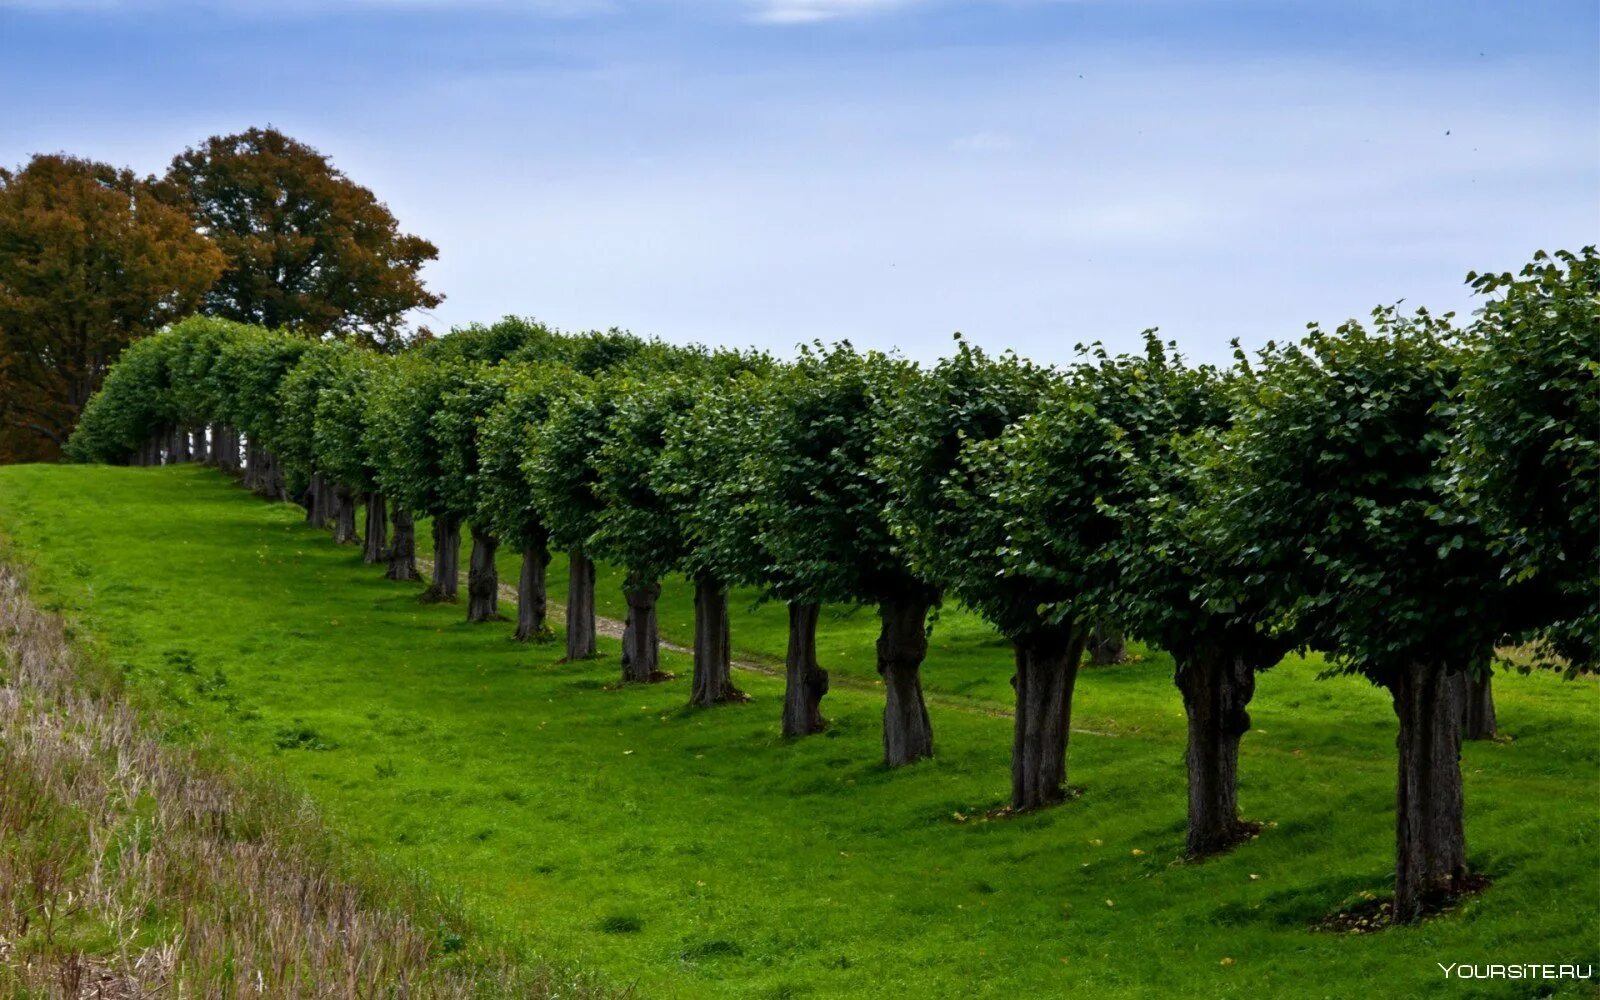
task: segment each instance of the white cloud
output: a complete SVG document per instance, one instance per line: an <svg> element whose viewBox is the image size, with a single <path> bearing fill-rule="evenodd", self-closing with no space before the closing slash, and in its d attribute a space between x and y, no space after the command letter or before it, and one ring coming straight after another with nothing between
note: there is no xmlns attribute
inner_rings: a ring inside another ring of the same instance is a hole
<svg viewBox="0 0 1600 1000"><path fill-rule="evenodd" d="M906 5L917 0L755 0L756 11L752 19L763 23L786 25L816 23L845 17L866 15Z"/></svg>

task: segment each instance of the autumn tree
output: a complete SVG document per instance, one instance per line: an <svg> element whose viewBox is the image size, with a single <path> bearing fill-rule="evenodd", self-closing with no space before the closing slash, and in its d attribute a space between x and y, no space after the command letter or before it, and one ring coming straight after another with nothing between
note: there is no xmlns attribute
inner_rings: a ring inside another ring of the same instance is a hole
<svg viewBox="0 0 1600 1000"><path fill-rule="evenodd" d="M174 158L166 179L192 214L194 226L220 249L226 266L204 297L208 313L273 328L284 327L314 338L352 339L378 348L395 349L405 338L404 316L412 309L435 307L442 299L422 284L420 268L437 257L437 249L424 239L400 232L395 218L371 191L348 178L322 153L271 128L253 128L241 133L214 137Z"/></svg>
<svg viewBox="0 0 1600 1000"><path fill-rule="evenodd" d="M108 165L60 155L39 155L17 171L0 170L0 425L6 434L35 438L38 457L50 457L65 443L81 411L126 345L191 312L224 268L222 254L191 227L183 205L164 202L155 181Z"/></svg>

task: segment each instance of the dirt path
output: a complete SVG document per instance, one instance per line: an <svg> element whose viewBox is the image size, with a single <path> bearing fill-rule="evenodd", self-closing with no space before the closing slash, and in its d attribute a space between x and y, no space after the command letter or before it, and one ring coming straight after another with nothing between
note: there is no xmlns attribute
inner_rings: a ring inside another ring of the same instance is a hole
<svg viewBox="0 0 1600 1000"><path fill-rule="evenodd" d="M925 691L924 697L927 704L990 717L1009 719L1014 718L1011 710L975 702L970 699ZM882 690L881 682L830 671L830 687L861 691ZM782 668L746 659L733 659L730 664L734 669L781 679L785 672ZM621 640L625 622L596 614L596 632L611 638ZM547 618L565 624L565 605L547 598ZM661 638L661 648L675 653L692 656L693 649ZM501 598L508 601L515 607L517 600L516 587L501 583L499 590ZM419 573L424 577L430 576L433 568L430 560L419 556L416 560ZM1073 727L1070 732L1111 737L1122 735L1118 733ZM459 578L462 586L467 585L464 571Z"/></svg>

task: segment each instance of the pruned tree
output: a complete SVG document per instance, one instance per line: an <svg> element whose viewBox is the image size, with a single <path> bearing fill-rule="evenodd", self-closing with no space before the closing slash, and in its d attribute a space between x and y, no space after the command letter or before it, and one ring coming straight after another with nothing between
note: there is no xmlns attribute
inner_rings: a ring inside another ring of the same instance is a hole
<svg viewBox="0 0 1600 1000"><path fill-rule="evenodd" d="M475 523L481 523L504 544L515 546L521 553L516 639L529 642L544 637L550 632L546 623L546 571L551 560L549 531L541 517L523 464L549 414L551 402L571 380L571 371L556 363L531 363L508 366L502 398L488 411L478 431L478 468Z"/></svg>
<svg viewBox="0 0 1600 1000"><path fill-rule="evenodd" d="M430 424L444 396L464 374L462 364L435 363L423 358L403 356L380 368L368 398L365 445L372 458L380 491L396 505L393 514L397 545L404 542L415 517L432 517L433 566L430 584L419 598L425 602L455 601L458 590L461 515L450 505L441 449ZM393 563L404 560L404 553L392 553L391 575L395 572Z"/></svg>
<svg viewBox="0 0 1600 1000"><path fill-rule="evenodd" d="M314 410L313 467L346 499L350 517L354 516L355 502L363 503L366 511L363 544L363 563L382 564L390 555L387 501L379 488L376 461L368 449L369 396L387 358L369 351L345 350L332 354ZM408 550L403 556L399 579L415 579L414 550Z"/></svg>
<svg viewBox="0 0 1600 1000"><path fill-rule="evenodd" d="M499 620L498 603L499 583L496 559L500 541L489 520L480 516L480 428L489 414L502 400L510 380L510 368L504 365L475 364L454 365L455 376L438 398L438 406L429 421L429 432L434 440L439 460L440 480L437 488L445 517L467 522L472 540L468 577L468 622Z"/></svg>
<svg viewBox="0 0 1600 1000"><path fill-rule="evenodd" d="M548 400L548 417L531 437L531 447L521 464L540 520L549 529L551 542L569 551L569 585L566 612L566 658L572 661L596 656L595 599L595 565L588 545L601 504L593 489L598 476L593 463L603 442L614 399L591 378L574 373Z"/></svg>
<svg viewBox="0 0 1600 1000"><path fill-rule="evenodd" d="M1213 596L1225 610L1231 580L1250 579L1275 611L1279 632L1329 653L1331 669L1363 676L1390 692L1398 722L1396 920L1415 920L1433 902L1459 891L1467 874L1460 761L1462 677L1486 670L1503 630L1504 562L1478 514L1461 505L1446 461L1453 428L1449 405L1464 357L1450 323L1421 312L1407 318L1385 307L1374 311L1372 331L1352 321L1332 333L1315 328L1300 344L1269 347L1260 354L1258 378L1213 455L1215 491L1205 502L1207 541L1228 563Z"/></svg>
<svg viewBox="0 0 1600 1000"><path fill-rule="evenodd" d="M999 467L989 459L1003 433L1037 407L1053 381L1051 372L1009 354L992 358L958 338L957 351L919 379L905 383L879 429L880 442L873 467L888 489L885 517L914 571L981 615L1014 643L1016 706L1011 807L1022 811L1060 800L1064 794L1069 670L1081 652L1081 636L1041 615L1040 606L1053 592L1041 581L1009 571L1004 558L1008 543L1006 519L997 502L1002 486Z"/></svg>
<svg viewBox="0 0 1600 1000"><path fill-rule="evenodd" d="M335 540L342 544L355 542L355 499L350 487L337 483L325 474L316 459L315 436L317 412L321 396L341 366L341 359L353 349L339 342L326 341L312 343L285 377L279 390L277 428L274 436L275 454L283 471L285 486L289 495L300 499L305 508L308 523L320 528L333 524Z"/></svg>
<svg viewBox="0 0 1600 1000"><path fill-rule="evenodd" d="M1600 503L1600 257L1592 245L1577 252L1539 253L1518 272L1467 276L1475 291L1490 297L1471 328L1456 405L1459 431L1452 454L1461 506L1487 519L1497 551L1503 553L1516 600L1501 603L1508 613L1510 638L1534 645L1523 665L1559 669L1571 674L1594 671L1600 653ZM1493 738L1496 724L1489 671L1475 673L1468 684L1464 728L1467 738Z"/></svg>

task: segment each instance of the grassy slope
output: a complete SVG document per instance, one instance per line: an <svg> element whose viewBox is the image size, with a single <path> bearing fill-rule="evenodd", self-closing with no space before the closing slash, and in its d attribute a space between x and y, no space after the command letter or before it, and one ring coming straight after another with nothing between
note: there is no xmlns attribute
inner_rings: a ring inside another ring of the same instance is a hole
<svg viewBox="0 0 1600 1000"><path fill-rule="evenodd" d="M639 980L647 996L962 995L1351 995L1381 980L1385 995L1464 993L1442 979L1434 961L1592 961L1595 938L1597 686L1540 676L1499 679L1501 725L1516 741L1465 749L1472 864L1497 878L1491 892L1446 919L1357 939L1308 932L1306 923L1363 890L1383 891L1392 851L1393 717L1382 694L1353 679L1314 680L1315 666L1288 662L1262 681L1242 759L1244 811L1273 824L1257 842L1202 866L1176 864L1183 827L1182 717L1163 657L1085 674L1078 693L1071 771L1083 798L1031 818L990 823L954 821L1000 802L1007 787L1009 721L959 706L958 693L1003 699L1008 654L969 623L938 631L926 670L929 687L953 694L933 711L939 759L892 775L879 766L878 703L870 691L838 690L824 702L835 725L826 735L788 744L777 736L777 683L742 674L755 702L701 713L682 710L688 682L613 691L615 644L595 663L559 665L559 646L518 647L502 625L466 626L459 607L427 607L303 523L296 508L261 503L204 469L0 468L0 528L34 558L42 596L74 611L137 683L169 701L176 739L188 728L219 733L244 756L269 759L313 794L350 838L462 887L469 907L556 956ZM863 613L830 623L825 648L829 668L870 677L873 621ZM767 610L735 618L735 644L769 655L781 648L781 623ZM685 633L688 596L672 592L662 617L670 634Z"/></svg>

